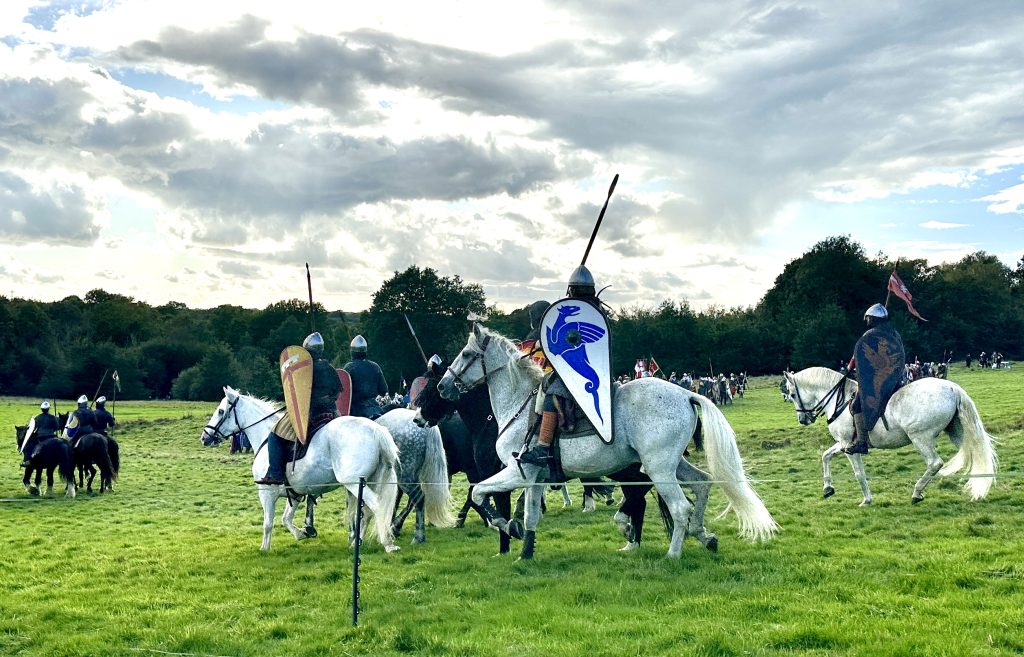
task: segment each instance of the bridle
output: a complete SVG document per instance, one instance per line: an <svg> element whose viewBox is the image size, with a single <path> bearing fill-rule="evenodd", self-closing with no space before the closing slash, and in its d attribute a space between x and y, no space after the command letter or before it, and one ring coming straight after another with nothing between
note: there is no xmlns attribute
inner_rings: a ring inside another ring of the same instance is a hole
<svg viewBox="0 0 1024 657"><path fill-rule="evenodd" d="M213 440L214 444L229 440L235 436L240 434L244 435L246 430L272 417L281 411L276 410L256 421L241 428L237 413L237 405L241 398L240 396L236 396L229 404L227 411L223 414L215 425L206 425L203 432L204 438L209 434ZM233 418L236 428L234 431L225 434L220 429L229 416Z"/></svg>
<svg viewBox="0 0 1024 657"><path fill-rule="evenodd" d="M830 389L814 406L809 409L805 406L796 380L792 377L787 377L793 387L798 405L796 411L810 417L809 424L813 424L824 411L829 402L835 397L836 403L836 408L832 416L827 419L827 424L832 424L842 414L846 406L846 397L845 384L849 378L849 374L844 374L837 384Z"/></svg>
<svg viewBox="0 0 1024 657"><path fill-rule="evenodd" d="M491 339L491 334L486 334L479 345L479 349L474 351L472 357L467 359L457 373L450 364L447 368L447 372L451 374L454 380L454 385L460 394L464 394L482 382L484 382L494 373L508 366L507 363L496 369L488 372L484 355ZM483 378L471 385L466 383L463 378L468 370L477 360L480 360L483 372Z"/></svg>

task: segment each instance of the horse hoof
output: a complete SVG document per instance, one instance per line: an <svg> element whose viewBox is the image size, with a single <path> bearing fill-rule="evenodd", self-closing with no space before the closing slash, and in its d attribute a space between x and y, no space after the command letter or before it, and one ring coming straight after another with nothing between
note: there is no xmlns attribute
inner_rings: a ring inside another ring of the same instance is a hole
<svg viewBox="0 0 1024 657"><path fill-rule="evenodd" d="M310 526L304 529L304 538L315 538L319 535L317 531L314 527Z"/></svg>
<svg viewBox="0 0 1024 657"><path fill-rule="evenodd" d="M718 540L716 536L711 536L705 544L706 549L713 553L718 553Z"/></svg>
<svg viewBox="0 0 1024 657"><path fill-rule="evenodd" d="M827 499L834 495L835 494L835 490L833 487L829 486L824 489L823 494L823 499Z"/></svg>
<svg viewBox="0 0 1024 657"><path fill-rule="evenodd" d="M925 497L921 496L913 496L911 500L912 504L917 504L923 501Z"/></svg>
<svg viewBox="0 0 1024 657"><path fill-rule="evenodd" d="M619 552L623 552L625 553L634 551L640 548L640 544L635 542L629 542L623 547L618 550Z"/></svg>
<svg viewBox="0 0 1024 657"><path fill-rule="evenodd" d="M40 496L40 489L34 486L30 486L27 490L28 494L32 496Z"/></svg>
<svg viewBox="0 0 1024 657"><path fill-rule="evenodd" d="M525 536L525 528L522 522L517 519L515 519L507 523L506 532L510 537L521 541Z"/></svg>
<svg viewBox="0 0 1024 657"><path fill-rule="evenodd" d="M613 496L608 496L605 500L606 507L607 506L612 506L615 504L615 500Z"/></svg>
<svg viewBox="0 0 1024 657"><path fill-rule="evenodd" d="M412 540L412 544L424 544L427 542L426 541L425 537L419 536L414 536Z"/></svg>
<svg viewBox="0 0 1024 657"><path fill-rule="evenodd" d="M466 520L466 518L464 517L458 517L454 525L455 528L464 528Z"/></svg>

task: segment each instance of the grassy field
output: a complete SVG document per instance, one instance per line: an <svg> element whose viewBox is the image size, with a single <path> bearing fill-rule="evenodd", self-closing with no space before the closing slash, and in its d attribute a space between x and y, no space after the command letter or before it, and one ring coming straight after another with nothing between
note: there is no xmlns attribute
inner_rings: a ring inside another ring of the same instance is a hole
<svg viewBox="0 0 1024 657"><path fill-rule="evenodd" d="M972 394L991 433L998 435L1002 477L987 500L971 504L960 489L962 481L935 479L923 504L910 506L911 489L924 464L914 449L874 453L866 459L876 505L859 509L860 491L844 458L834 461L836 496L821 500L820 453L829 442L824 424L799 427L792 409L769 384L724 410L737 430L750 475L763 481L755 486L784 530L768 545L749 545L736 538L733 520L708 521L722 542L714 555L688 540L680 561L663 558L668 542L651 504L643 549L622 555L610 508L583 515L578 506L561 510L558 494L549 494L550 511L539 528L536 561L516 563L513 556L497 558L494 534L473 517L464 529L428 529L428 544L413 547L403 535L401 552L389 556L377 545L367 547L363 568L363 613L359 628L350 627L351 555L341 523L343 498L335 493L318 506L319 539L298 543L279 527L271 554L258 553L261 516L251 481L248 458L199 447L199 434L213 404L118 403L123 470L114 494L74 499L29 499L21 487L11 425L25 422L36 407L32 400L0 400L0 423L8 427L7 454L0 466L0 655L134 655L180 653L207 655L609 655L1007 655L1024 653L1024 371L953 371L951 376ZM715 489L711 509L721 509L725 497ZM948 442L940 449L946 458L954 452Z"/></svg>

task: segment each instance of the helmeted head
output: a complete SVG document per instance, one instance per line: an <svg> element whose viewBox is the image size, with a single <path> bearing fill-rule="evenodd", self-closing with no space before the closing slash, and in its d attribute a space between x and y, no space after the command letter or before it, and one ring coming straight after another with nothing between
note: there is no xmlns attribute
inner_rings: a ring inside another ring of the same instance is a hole
<svg viewBox="0 0 1024 657"><path fill-rule="evenodd" d="M313 332L304 339L302 347L315 357L323 356L324 351L324 342L323 338L319 332Z"/></svg>
<svg viewBox="0 0 1024 657"><path fill-rule="evenodd" d="M596 296L596 287L593 276L586 266L580 265L571 274L568 285L568 293L570 297L592 297Z"/></svg>
<svg viewBox="0 0 1024 657"><path fill-rule="evenodd" d="M353 358L366 358L368 345L366 340L362 335L358 335L350 342L350 350Z"/></svg>
<svg viewBox="0 0 1024 657"><path fill-rule="evenodd" d="M50 408L50 403L47 401L43 401L40 405L40 410L44 413L48 413Z"/></svg>
<svg viewBox="0 0 1024 657"><path fill-rule="evenodd" d="M865 311L864 318L868 326L869 327L873 327L889 320L889 315L887 310L884 305L877 303Z"/></svg>
<svg viewBox="0 0 1024 657"><path fill-rule="evenodd" d="M77 399L77 404L79 409L85 409L88 405L88 399L86 395L82 395Z"/></svg>
<svg viewBox="0 0 1024 657"><path fill-rule="evenodd" d="M545 312L551 304L544 300L538 300L528 306L528 313L530 321L530 328L535 329L539 327Z"/></svg>
<svg viewBox="0 0 1024 657"><path fill-rule="evenodd" d="M104 408L104 406L106 402L107 401L105 396L100 396L100 397L96 399L96 404L97 408Z"/></svg>

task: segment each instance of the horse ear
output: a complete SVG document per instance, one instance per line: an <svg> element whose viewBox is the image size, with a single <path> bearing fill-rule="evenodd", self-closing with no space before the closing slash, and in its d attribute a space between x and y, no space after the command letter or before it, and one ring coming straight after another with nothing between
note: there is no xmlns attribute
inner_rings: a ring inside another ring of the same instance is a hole
<svg viewBox="0 0 1024 657"><path fill-rule="evenodd" d="M225 397L229 399L229 401L233 400L237 395L236 391L230 386L226 385L223 388L225 395Z"/></svg>
<svg viewBox="0 0 1024 657"><path fill-rule="evenodd" d="M477 322L473 322L473 330L474 334L478 339L482 339L484 336L483 327Z"/></svg>

